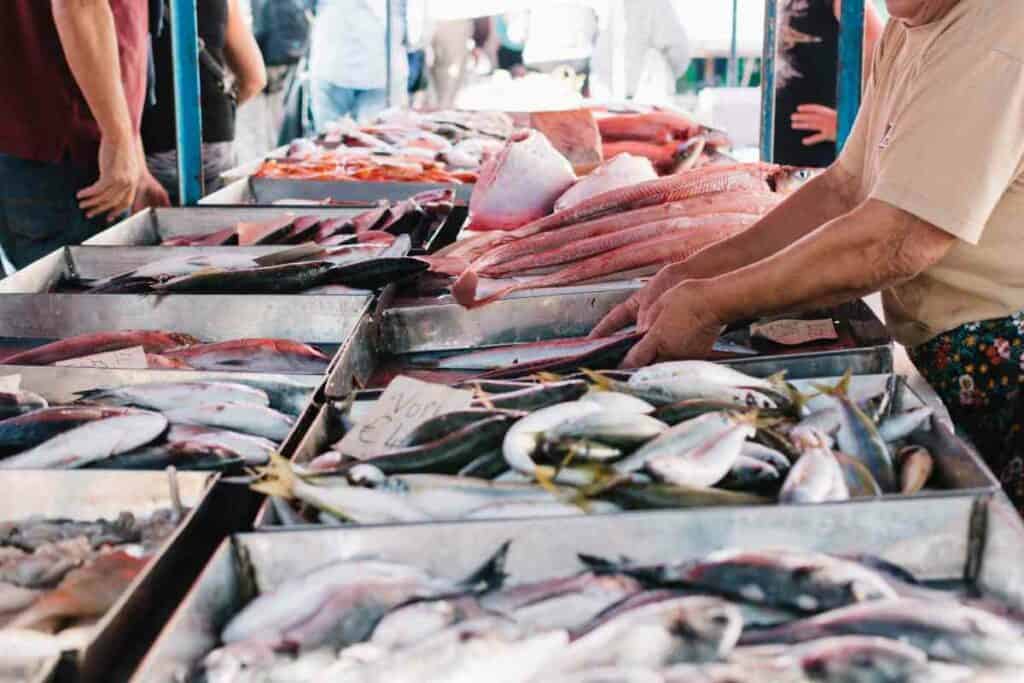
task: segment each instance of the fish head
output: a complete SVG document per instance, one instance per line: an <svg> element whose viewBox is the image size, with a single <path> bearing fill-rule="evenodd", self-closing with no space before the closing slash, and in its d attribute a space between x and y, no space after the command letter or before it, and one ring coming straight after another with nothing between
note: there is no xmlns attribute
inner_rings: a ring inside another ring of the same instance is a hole
<svg viewBox="0 0 1024 683"><path fill-rule="evenodd" d="M803 426L799 425L790 430L788 436L793 444L802 454L812 450L823 449L829 449L832 441L825 433L815 427Z"/></svg>
<svg viewBox="0 0 1024 683"><path fill-rule="evenodd" d="M787 195L792 194L809 181L821 173L821 169L798 167L782 167L775 172L769 179L775 191L780 194Z"/></svg>
<svg viewBox="0 0 1024 683"><path fill-rule="evenodd" d="M677 606L666 614L668 631L678 640L680 646L673 661L712 661L725 658L737 644L743 628L743 619L739 608L724 600L707 596L695 596L680 599Z"/></svg>

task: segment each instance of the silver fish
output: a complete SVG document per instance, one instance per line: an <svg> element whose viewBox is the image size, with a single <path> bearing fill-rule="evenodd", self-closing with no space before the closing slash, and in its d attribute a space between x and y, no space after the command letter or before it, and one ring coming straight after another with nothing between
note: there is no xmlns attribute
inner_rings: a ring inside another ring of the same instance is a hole
<svg viewBox="0 0 1024 683"><path fill-rule="evenodd" d="M836 438L836 443L841 451L859 459L866 465L884 492L895 492L897 483L892 458L887 445L874 422L848 397L849 376L846 376L836 388L825 387L821 390L833 398L840 414L840 425Z"/></svg>
<svg viewBox="0 0 1024 683"><path fill-rule="evenodd" d="M601 412L601 408L594 403L573 401L554 405L534 412L514 424L505 435L502 448L506 460L510 468L533 479L537 476L538 466L532 456L542 436L564 422L594 413ZM596 476L590 471L568 467L559 469L554 474L554 482L580 486L592 484Z"/></svg>
<svg viewBox="0 0 1024 683"><path fill-rule="evenodd" d="M474 596L464 596L450 599L420 601L396 608L383 617L374 629L369 643L385 650L395 650L410 646L457 623L486 616L500 616L484 609Z"/></svg>
<svg viewBox="0 0 1024 683"><path fill-rule="evenodd" d="M934 458L928 450L921 446L908 446L899 450L895 456L900 470L901 493L905 495L912 495L922 490L930 478L934 469Z"/></svg>
<svg viewBox="0 0 1024 683"><path fill-rule="evenodd" d="M779 501L783 503L821 503L832 499L837 487L836 480L843 478L834 454L826 448L816 448L804 452L790 470L780 490Z"/></svg>
<svg viewBox="0 0 1024 683"><path fill-rule="evenodd" d="M626 413L648 415L654 412L656 408L648 402L627 393L592 389L579 400L595 403L606 410L615 411Z"/></svg>
<svg viewBox="0 0 1024 683"><path fill-rule="evenodd" d="M902 413L891 415L880 422L878 428L879 433L886 443L900 441L925 424L930 418L934 411L927 407L920 407Z"/></svg>
<svg viewBox="0 0 1024 683"><path fill-rule="evenodd" d="M755 378L723 365L704 361L676 361L657 364L640 369L631 375L624 390L645 399L663 403L673 403L688 399L716 399L734 401L754 407L777 408L786 401L776 381Z"/></svg>
<svg viewBox="0 0 1024 683"><path fill-rule="evenodd" d="M172 422L202 425L235 431L274 440L279 443L286 438L291 430L294 422L293 418L270 408L253 404L217 403L192 406L185 406L171 410L164 411L164 416Z"/></svg>
<svg viewBox="0 0 1024 683"><path fill-rule="evenodd" d="M546 438L557 440L562 438L593 439L602 443L627 447L640 445L658 436L668 429L668 425L648 415L626 412L608 410L603 408L598 412L592 412L561 422L545 434Z"/></svg>
<svg viewBox="0 0 1024 683"><path fill-rule="evenodd" d="M815 680L831 683L901 683L915 671L920 671L928 660L927 654L915 647L892 639L867 636L838 636L798 644L788 649L787 656L795 658L803 671Z"/></svg>
<svg viewBox="0 0 1024 683"><path fill-rule="evenodd" d="M144 446L159 437L168 427L168 419L158 413L139 413L112 417L88 423L62 433L29 450L0 461L0 469L31 469L76 468Z"/></svg>
<svg viewBox="0 0 1024 683"><path fill-rule="evenodd" d="M83 400L113 405L129 406L158 411L172 410L189 406L216 403L240 403L266 406L270 404L267 394L260 390L246 385L226 382L154 382L107 389L95 389L78 393Z"/></svg>
<svg viewBox="0 0 1024 683"><path fill-rule="evenodd" d="M763 445L754 441L746 441L741 448L740 455L759 460L770 465L781 473L789 470L792 464L789 458L779 450Z"/></svg>
<svg viewBox="0 0 1024 683"><path fill-rule="evenodd" d="M48 404L45 398L33 392L24 390L10 392L0 392L0 419L5 419L48 407Z"/></svg>

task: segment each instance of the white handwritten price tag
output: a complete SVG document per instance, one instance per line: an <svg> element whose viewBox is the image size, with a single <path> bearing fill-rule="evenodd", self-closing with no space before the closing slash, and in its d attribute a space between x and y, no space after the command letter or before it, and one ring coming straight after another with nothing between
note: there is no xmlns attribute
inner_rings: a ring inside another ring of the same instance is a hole
<svg viewBox="0 0 1024 683"><path fill-rule="evenodd" d="M803 320L797 319L781 319L772 321L752 324L750 330L751 336L763 338L784 345L797 345L822 340L833 340L839 338L832 319Z"/></svg>
<svg viewBox="0 0 1024 683"><path fill-rule="evenodd" d="M13 374L0 377L0 392L13 393L20 390L21 374Z"/></svg>
<svg viewBox="0 0 1024 683"><path fill-rule="evenodd" d="M136 346L128 348L81 357L58 362L54 364L60 366L112 369L146 369L148 365L143 346Z"/></svg>
<svg viewBox="0 0 1024 683"><path fill-rule="evenodd" d="M472 391L458 390L443 385L424 382L400 375L392 381L360 422L343 437L337 448L342 454L358 458L368 458L397 447L401 440L420 424L438 415L464 409L471 405L473 398Z"/></svg>

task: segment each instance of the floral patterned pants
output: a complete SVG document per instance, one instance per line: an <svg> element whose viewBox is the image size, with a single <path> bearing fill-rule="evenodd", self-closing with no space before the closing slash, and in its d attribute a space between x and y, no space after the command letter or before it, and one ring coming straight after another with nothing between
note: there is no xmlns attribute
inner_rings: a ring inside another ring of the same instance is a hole
<svg viewBox="0 0 1024 683"><path fill-rule="evenodd" d="M1024 311L1010 317L966 324L907 351L914 363L945 403L955 424L971 439L1018 509L1024 515L1024 398L1021 390L1024 385Z"/></svg>

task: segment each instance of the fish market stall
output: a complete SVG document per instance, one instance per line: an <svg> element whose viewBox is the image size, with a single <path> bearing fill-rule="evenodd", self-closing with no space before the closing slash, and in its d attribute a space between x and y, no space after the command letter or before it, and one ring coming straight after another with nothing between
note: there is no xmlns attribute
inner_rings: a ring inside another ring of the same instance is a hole
<svg viewBox="0 0 1024 683"><path fill-rule="evenodd" d="M130 671L224 534L238 529L244 522L230 496L218 498L211 495L215 479L199 473L116 472L3 472L0 477L4 490L23 492L16 496L7 496L0 505L4 525L5 583L11 595L17 585L28 597L28 607L7 616L12 618L0 632L15 638L16 628L31 628L41 620L55 620L62 627L77 620L85 625L50 636L50 647L66 653L77 681L110 681ZM36 557L36 571L14 574L17 562L27 563L28 552ZM14 638L4 656L14 658L16 653L32 647L27 641L20 648ZM124 543L145 546L142 557ZM100 552L101 544L111 544L110 552Z"/></svg>
<svg viewBox="0 0 1024 683"><path fill-rule="evenodd" d="M967 496L937 509L926 499L885 501L873 507L826 504L800 516L783 507L752 510L708 510L549 520L517 520L238 535L222 544L132 679L141 683L188 680L202 669L245 671L246 637L263 623L267 646L247 663L266 672L279 665L307 680L339 680L343 669L354 680L427 680L434 671L486 671L487 680L560 680L588 664L658 670L671 664L727 660L737 681L792 680L768 676L768 660L746 658L748 645L860 634L905 639L914 665L925 667L925 677L905 680L931 681L951 663L981 668L1020 665L1021 630L1007 615L1024 610L1019 593L1021 524L1000 496L981 504ZM669 608L711 606L717 617L712 622L688 617L686 608L663 624L680 626L667 644L650 629L665 613L653 606L678 598L699 601L669 604ZM372 607L352 593L375 571L401 575L395 591ZM525 635L512 628L503 636L494 635L486 611L488 604L531 633L548 633L531 648L518 649ZM833 649L826 665L873 668L893 661L887 657L845 657ZM996 539L1018 548L1012 559L984 551ZM634 652L625 634L644 626L646 647ZM391 609L411 593L428 601L406 612ZM973 621L979 630L942 621L950 613ZM650 610L656 619L633 623L630 608ZM337 602L304 598L312 594L337 596ZM320 613L305 629L290 626L309 617ZM694 681L701 669L677 669ZM225 641L236 644L206 657ZM445 647L445 670L435 658ZM598 628L621 636L597 637ZM469 648L449 644L446 633ZM610 604L618 608L593 621ZM403 649L417 660L416 666L402 656ZM273 607L274 600L285 600L287 609ZM301 654L297 663L284 650ZM503 584L494 570L507 574Z"/></svg>

